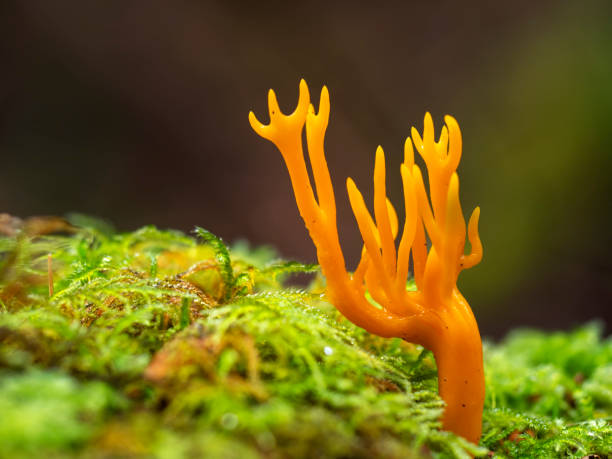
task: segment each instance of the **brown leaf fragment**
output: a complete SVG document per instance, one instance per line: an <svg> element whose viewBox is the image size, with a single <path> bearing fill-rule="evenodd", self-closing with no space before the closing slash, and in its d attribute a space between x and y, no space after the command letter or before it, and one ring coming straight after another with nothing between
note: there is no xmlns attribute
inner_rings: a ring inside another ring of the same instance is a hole
<svg viewBox="0 0 612 459"><path fill-rule="evenodd" d="M527 429L523 431L515 430L511 432L507 439L508 440L512 442L517 443L525 439L524 434L526 434L531 437L533 438L535 437L535 433L532 429Z"/></svg>
<svg viewBox="0 0 612 459"><path fill-rule="evenodd" d="M13 216L7 213L0 213L0 234L6 236L11 237L15 236L18 232L23 226L23 221L18 217Z"/></svg>

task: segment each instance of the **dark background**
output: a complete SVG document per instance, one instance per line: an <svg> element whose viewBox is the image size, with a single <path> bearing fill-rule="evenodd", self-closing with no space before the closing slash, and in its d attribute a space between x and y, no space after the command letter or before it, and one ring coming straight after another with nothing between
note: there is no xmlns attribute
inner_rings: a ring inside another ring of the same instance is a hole
<svg viewBox="0 0 612 459"><path fill-rule="evenodd" d="M462 204L467 215L476 204L482 206L481 233L485 248L483 264L461 274L460 285L480 321L483 335L498 336L518 324L561 329L598 317L610 327L612 315L611 183L612 161L612 1L421 2L325 3L306 2L98 1L3 1L0 7L0 210L16 215L61 215L76 211L106 218L122 231L149 224L186 230L198 224L231 241L241 238L275 246L284 257L313 262L316 254L297 212L285 167L276 149L251 131L246 116L251 108L266 122L266 89L274 87L285 112L294 109L299 78L305 77L316 100L322 83L331 89L332 115L325 146L339 204L339 223L346 256L352 269L362 246L346 197L344 179L351 175L370 199L374 150L380 142L387 152L389 196L399 209L402 205L399 168L404 140L413 124L421 131L424 111L430 110L439 130L444 113L455 115L462 129L465 150L460 168Z"/></svg>

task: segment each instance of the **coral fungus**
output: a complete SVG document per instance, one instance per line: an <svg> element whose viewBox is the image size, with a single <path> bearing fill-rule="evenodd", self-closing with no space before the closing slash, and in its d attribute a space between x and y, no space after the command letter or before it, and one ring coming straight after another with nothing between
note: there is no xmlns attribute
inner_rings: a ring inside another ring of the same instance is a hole
<svg viewBox="0 0 612 459"><path fill-rule="evenodd" d="M318 114L312 107L306 82L301 80L297 107L291 115L284 115L280 110L274 93L271 89L268 96L270 124L264 126L251 111L249 121L256 133L274 143L280 151L288 168L298 208L317 250L318 260L327 281L327 294L330 300L345 317L371 333L385 337L397 337L422 345L433 352L438 366L439 393L446 403L443 421L444 429L454 432L475 443L479 441L484 397L484 380L481 338L472 311L455 284L460 271L476 265L482 259L482 247L478 233L479 207L474 210L467 226L467 233L471 246L471 254L464 254L466 226L459 200L459 181L456 171L461 156L462 142L459 128L455 119L447 115L438 142L434 138L433 120L429 114L425 115L423 137L414 129L405 144L404 162L401 166L406 217L398 247L395 242L398 231L397 215L386 196L384 152L381 147L377 148L374 171L374 220L366 207L363 197L351 179L346 180L349 199L364 242L361 260L353 274L347 271L337 232L335 198L323 148L324 136L328 123L330 107L327 87L322 88ZM316 199L309 179L302 147L302 133L304 126L316 190ZM429 200L419 166L414 163L413 144L426 163L429 179ZM406 287L410 257L417 291L408 291ZM427 236L431 244L428 251Z"/></svg>

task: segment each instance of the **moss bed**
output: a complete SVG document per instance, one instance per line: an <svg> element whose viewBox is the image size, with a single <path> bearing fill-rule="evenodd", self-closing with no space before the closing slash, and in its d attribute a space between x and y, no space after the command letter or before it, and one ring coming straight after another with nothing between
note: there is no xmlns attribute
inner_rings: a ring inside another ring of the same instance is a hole
<svg viewBox="0 0 612 459"><path fill-rule="evenodd" d="M0 457L127 457L288 458L300 457L367 458L470 457L605 457L612 455L612 340L602 338L598 323L588 324L571 332L547 333L528 330L516 331L499 344L484 342L487 393L481 443L478 447L439 429L443 404L437 395L436 368L431 352L400 340L375 338L343 319L325 299L323 281L316 266L278 260L270 248L251 248L243 242L229 247L213 234L198 228L193 236L146 227L132 233L116 234L102 222L74 215L69 224L52 218L4 224L0 244ZM291 274L307 272L313 278L307 289L288 286ZM49 296L48 253L51 257L53 294Z"/></svg>

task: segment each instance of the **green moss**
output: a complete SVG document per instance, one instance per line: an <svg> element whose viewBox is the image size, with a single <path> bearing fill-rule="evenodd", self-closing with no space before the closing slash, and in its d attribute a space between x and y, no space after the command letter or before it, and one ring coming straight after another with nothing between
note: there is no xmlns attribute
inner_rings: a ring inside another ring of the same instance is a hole
<svg viewBox="0 0 612 459"><path fill-rule="evenodd" d="M79 383L72 377L56 371L32 369L23 373L17 374L1 373L0 381L0 457L17 457L23 455L39 457L44 453L57 453L73 451L90 440L100 425L103 414L125 408L121 397L106 384L98 381Z"/></svg>
<svg viewBox="0 0 612 459"><path fill-rule="evenodd" d="M383 339L369 335L343 319L322 295L324 282L317 273L307 290L285 286L291 273L316 272L318 267L277 260L272 249L251 249L243 242L229 249L217 236L198 228L195 237L148 227L129 234L114 234L109 227L78 216L82 228L69 236L18 236L0 239L0 456L36 456L44 453L67 456L188 457L468 457L468 453L486 455L490 449L499 457L550 457L612 454L610 415L612 408L612 343L602 339L597 325L589 325L569 334L517 333L499 345L485 344L487 393L482 444L478 447L439 429L443 405L437 394L435 362L428 351L397 339ZM47 253L53 258L54 294L48 297Z"/></svg>
<svg viewBox="0 0 612 459"><path fill-rule="evenodd" d="M497 450L500 457L581 457L591 454L612 455L612 377L612 339L602 341L600 324L593 323L569 333L557 333L547 334L531 330L515 332L499 346L485 345L485 369L487 381L487 395L484 418L485 432L481 442L488 447Z"/></svg>

